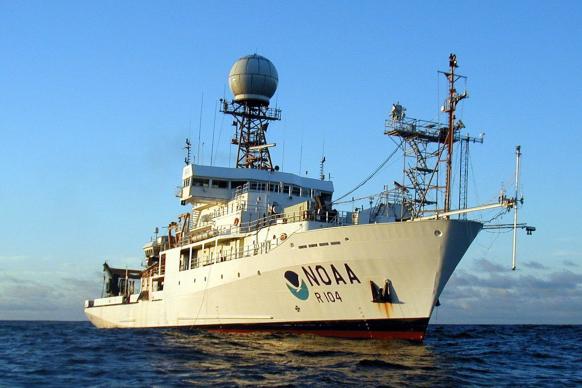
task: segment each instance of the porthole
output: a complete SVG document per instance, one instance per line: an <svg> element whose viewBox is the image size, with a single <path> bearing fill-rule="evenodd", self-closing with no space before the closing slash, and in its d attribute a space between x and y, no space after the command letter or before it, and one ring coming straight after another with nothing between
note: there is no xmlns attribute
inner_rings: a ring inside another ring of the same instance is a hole
<svg viewBox="0 0 582 388"><path fill-rule="evenodd" d="M257 272L257 275L261 276L259 275L261 275L261 271L259 269Z"/></svg>
<svg viewBox="0 0 582 388"><path fill-rule="evenodd" d="M442 236L442 232L440 230L436 230L435 229L434 234L436 237L440 237Z"/></svg>

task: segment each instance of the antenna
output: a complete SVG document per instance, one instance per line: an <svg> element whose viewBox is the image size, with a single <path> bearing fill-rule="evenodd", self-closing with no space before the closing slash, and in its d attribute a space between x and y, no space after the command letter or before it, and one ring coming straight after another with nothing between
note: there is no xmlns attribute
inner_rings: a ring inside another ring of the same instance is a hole
<svg viewBox="0 0 582 388"><path fill-rule="evenodd" d="M200 155L201 137L202 117L203 111L204 98L204 94L202 91L201 100L200 110L199 121L198 142L197 156L199 160L200 159Z"/></svg>
<svg viewBox="0 0 582 388"><path fill-rule="evenodd" d="M184 160L185 165L189 165L191 160L191 143L188 137L187 139L186 137L184 149L186 150L186 156Z"/></svg>
<svg viewBox="0 0 582 388"><path fill-rule="evenodd" d="M455 82L459 79L464 77L455 74L455 69L458 67L456 55L452 53L449 56L449 72L443 74L447 77L449 85L449 95L443 107L443 111L448 113L448 126L444 145L447 151L446 166L445 196L444 203L444 213L450 211L451 198L452 194L451 188L452 178L453 147L455 140L455 131L459 129L455 122L456 117L455 114L457 103L468 96L467 92L465 91L461 94L457 94L455 87Z"/></svg>
<svg viewBox="0 0 582 388"><path fill-rule="evenodd" d="M217 106L215 106L214 113L213 124L212 135L212 139L210 157L210 164L212 167L213 163L214 145L215 132L216 122Z"/></svg>
<svg viewBox="0 0 582 388"><path fill-rule="evenodd" d="M232 140L232 144L239 146L236 162L236 168L249 168L273 171L273 166L269 149L277 144L268 144L266 140L266 132L271 121L281 120L281 110L276 108L269 108L270 99L275 93L278 81L278 75L275 67L268 59L257 54L253 54L241 58L233 65L229 74L229 85L235 99L229 102L224 99L220 100L221 106L220 110L225 114L232 115L234 119L232 124L235 128L235 136Z"/></svg>
<svg viewBox="0 0 582 388"><path fill-rule="evenodd" d="M320 180L325 180L324 165L325 161L326 163L326 158L327 157L323 156L320 162Z"/></svg>
<svg viewBox="0 0 582 388"><path fill-rule="evenodd" d="M521 146L517 145L515 149L516 155L515 181L514 213L513 228L512 258L512 270L516 270L517 262L516 252L517 250L517 238L518 216L518 206L520 202L518 198L519 192L519 184L520 166L521 150Z"/></svg>
<svg viewBox="0 0 582 388"><path fill-rule="evenodd" d="M299 174L301 175L302 168L302 164L303 146L303 136L301 137L300 150L299 167Z"/></svg>

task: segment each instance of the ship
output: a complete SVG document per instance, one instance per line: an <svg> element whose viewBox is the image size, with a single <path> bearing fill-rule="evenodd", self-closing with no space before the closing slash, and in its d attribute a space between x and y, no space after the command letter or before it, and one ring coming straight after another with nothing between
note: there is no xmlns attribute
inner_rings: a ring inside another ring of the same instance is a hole
<svg viewBox="0 0 582 388"><path fill-rule="evenodd" d="M385 123L385 134L394 138L405 160L404 180L382 190L368 206L355 207L347 211L337 209L345 196L334 199L334 185L323 173L323 157L320 178L314 178L281 171L272 163L270 151L275 145L266 141L268 125L281 119L281 110L268 105L278 86L278 73L272 61L253 53L234 62L228 77L233 100L220 99L220 112L233 118L234 134L232 144L238 148L233 168L191 163L191 142L186 140L187 153L176 197L187 210L167 225L167 232L157 233L143 248L144 258L140 269L113 268L107 262L103 265L104 279L101 297L85 301L84 312L97 328L178 328L233 332L255 331L300 333L349 338L423 340L431 316L450 277L474 239L486 224L467 218L471 212L497 208L503 213L515 209L514 231L525 224L517 224L518 193L511 197L502 193L496 203L467 207L466 187L459 189L458 208L452 209L453 146L459 149L461 165L470 143L483 142L483 137L472 137L461 132L464 126L455 116L456 105L468 95L456 91L455 82L464 77L456 73L457 61L455 54L449 56L449 69L443 73L449 85L449 93L442 108L449 121L444 123L407 118L404 106L395 103ZM460 185L467 181L468 167L460 165Z"/></svg>

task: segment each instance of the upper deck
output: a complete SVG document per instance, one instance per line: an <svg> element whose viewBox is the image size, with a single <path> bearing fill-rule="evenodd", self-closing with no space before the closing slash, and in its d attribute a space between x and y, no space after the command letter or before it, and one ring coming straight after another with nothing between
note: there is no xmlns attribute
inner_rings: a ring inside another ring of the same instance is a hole
<svg viewBox="0 0 582 388"><path fill-rule="evenodd" d="M235 197L237 190L247 185L254 189L276 193L285 194L296 197L313 198L320 196L330 200L333 192L333 182L305 177L290 173L255 169L221 167L189 164L184 167L182 177L182 185L178 193L182 203L226 202Z"/></svg>

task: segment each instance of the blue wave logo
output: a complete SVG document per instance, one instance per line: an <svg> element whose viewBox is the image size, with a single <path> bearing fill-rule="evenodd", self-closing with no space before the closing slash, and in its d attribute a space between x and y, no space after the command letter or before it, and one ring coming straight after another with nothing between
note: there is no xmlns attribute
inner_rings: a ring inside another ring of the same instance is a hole
<svg viewBox="0 0 582 388"><path fill-rule="evenodd" d="M287 286L291 293L296 297L301 300L307 300L309 296L309 291L306 283L300 278L298 274L292 271L286 271L284 276L287 281Z"/></svg>

